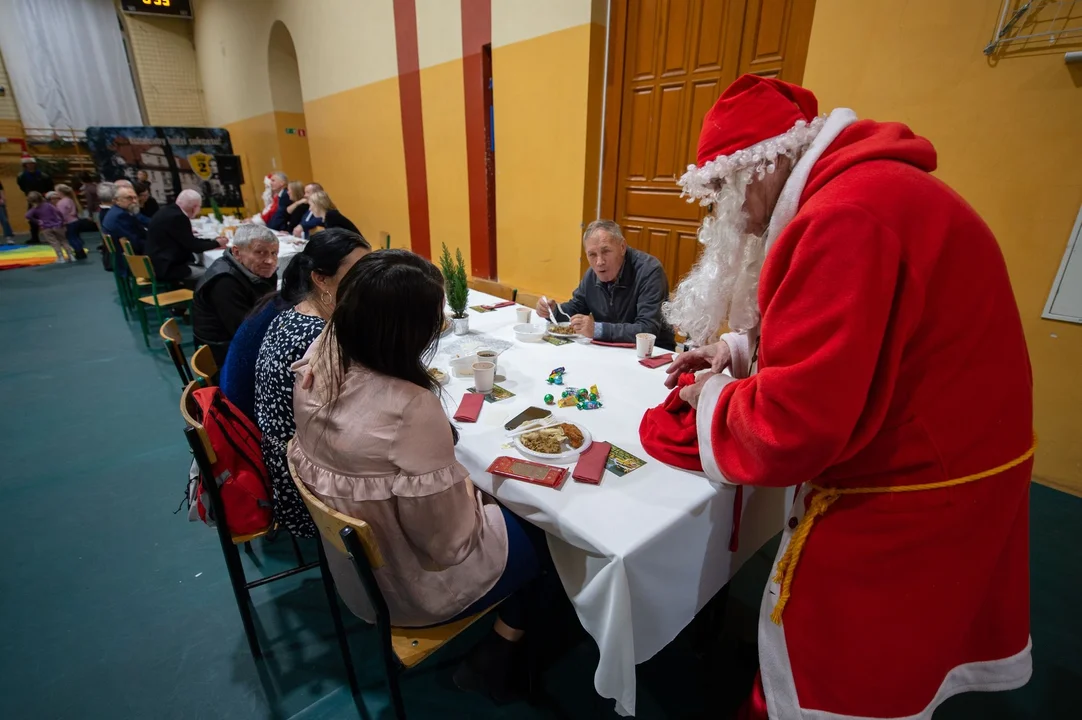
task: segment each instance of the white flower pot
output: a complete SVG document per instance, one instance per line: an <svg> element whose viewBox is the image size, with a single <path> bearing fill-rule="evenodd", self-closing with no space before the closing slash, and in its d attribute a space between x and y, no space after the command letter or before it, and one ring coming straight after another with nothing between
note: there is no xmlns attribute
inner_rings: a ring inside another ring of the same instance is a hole
<svg viewBox="0 0 1082 720"><path fill-rule="evenodd" d="M469 316L460 318L452 318L453 334L459 336L469 334Z"/></svg>

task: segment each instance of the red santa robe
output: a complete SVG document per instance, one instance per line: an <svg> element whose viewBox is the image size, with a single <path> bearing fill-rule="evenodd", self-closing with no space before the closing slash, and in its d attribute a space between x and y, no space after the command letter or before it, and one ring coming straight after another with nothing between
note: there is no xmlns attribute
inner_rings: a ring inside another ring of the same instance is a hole
<svg viewBox="0 0 1082 720"><path fill-rule="evenodd" d="M697 412L698 445L704 470L715 480L753 486L801 486L777 555L780 560L815 491L808 484L838 488L906 486L959 478L1026 457L1032 450L1032 379L1022 327L1002 255L990 230L962 198L930 174L937 164L933 146L901 124L854 120L851 111L835 111L788 181L773 217L758 298L761 315L757 373L746 377L713 376L704 386ZM841 496L812 527L799 559L780 626L770 620L780 592L773 573L763 596L759 629L761 687L771 719L783 720L874 718L930 719L937 704L960 692L1013 689L1027 683L1031 673L1028 585L1028 491L1032 459L979 481L942 489ZM745 337L725 336L734 351L734 375L747 374L753 357Z"/></svg>

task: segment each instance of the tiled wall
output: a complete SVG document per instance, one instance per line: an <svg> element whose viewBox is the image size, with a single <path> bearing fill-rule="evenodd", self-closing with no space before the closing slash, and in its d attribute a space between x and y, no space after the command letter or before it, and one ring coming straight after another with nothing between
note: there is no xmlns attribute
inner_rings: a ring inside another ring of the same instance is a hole
<svg viewBox="0 0 1082 720"><path fill-rule="evenodd" d="M137 75L146 108L148 124L159 126L183 126L202 127L207 125L203 96L193 40L192 22L188 20L124 15L128 36L135 62Z"/></svg>

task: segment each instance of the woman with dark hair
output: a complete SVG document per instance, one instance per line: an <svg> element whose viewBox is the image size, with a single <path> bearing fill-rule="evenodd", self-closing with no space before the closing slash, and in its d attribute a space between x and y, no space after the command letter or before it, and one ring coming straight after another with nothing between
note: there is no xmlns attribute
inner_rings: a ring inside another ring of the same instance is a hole
<svg viewBox="0 0 1082 720"><path fill-rule="evenodd" d="M426 371L425 360L441 333L444 315L444 290L441 272L427 260L406 250L385 250L370 254L355 265L339 288L338 304L324 333L295 368L299 375L294 400L298 432L288 454L302 481L328 505L350 516L363 519L374 529L385 564L375 573L395 626L423 627L471 615L501 602L494 630L474 651L454 675L460 687L481 691L499 702L515 698L515 680L523 679L520 648L526 625L524 587L538 576L544 533L517 521L515 516L475 489L465 468L455 458L456 433L448 422L439 397L439 386ZM345 555L327 546L328 560L341 597L356 615L371 622L374 615L357 575Z"/></svg>
<svg viewBox="0 0 1082 720"><path fill-rule="evenodd" d="M302 252L294 257L284 273L281 300L290 307L270 321L255 363L255 388L254 419L262 434L261 442L263 457L272 485L276 520L290 532L300 537L315 537L315 527L290 478L285 456L287 443L294 433L293 395L294 377L291 367L305 352L322 331L334 308L339 283L353 265L372 249L360 234L338 229L316 233Z"/></svg>

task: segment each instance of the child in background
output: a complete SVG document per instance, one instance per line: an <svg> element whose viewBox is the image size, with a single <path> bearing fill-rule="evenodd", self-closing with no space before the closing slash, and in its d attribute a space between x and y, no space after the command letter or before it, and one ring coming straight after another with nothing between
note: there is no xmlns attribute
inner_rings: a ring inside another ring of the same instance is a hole
<svg viewBox="0 0 1082 720"><path fill-rule="evenodd" d="M74 258L74 250L70 245L65 234L65 227L64 217L60 210L45 200L44 196L39 192L34 191L27 194L27 201L31 205L25 216L27 220L38 224L41 236L55 251L58 263L72 262Z"/></svg>
<svg viewBox="0 0 1082 720"><path fill-rule="evenodd" d="M66 235L68 242L75 252L75 259L84 260L87 256L85 252L79 230L80 226L78 214L79 209L72 186L64 184L58 184L55 191L46 195L50 202L54 204L63 216L66 230Z"/></svg>

